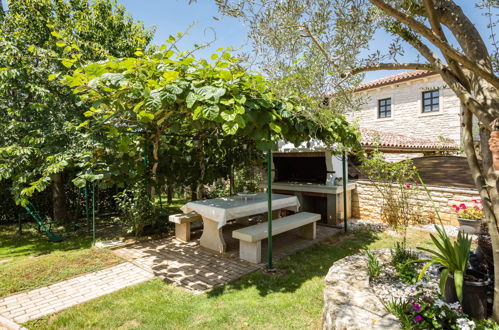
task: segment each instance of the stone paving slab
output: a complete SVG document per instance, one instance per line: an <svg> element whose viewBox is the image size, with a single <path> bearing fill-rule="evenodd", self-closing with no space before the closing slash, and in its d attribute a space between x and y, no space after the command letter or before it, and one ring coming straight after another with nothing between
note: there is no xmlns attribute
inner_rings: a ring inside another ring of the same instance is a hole
<svg viewBox="0 0 499 330"><path fill-rule="evenodd" d="M115 266L96 272L83 275L45 287L26 292L16 294L0 299L0 315L17 323L22 323L42 317L115 291L136 284L152 279L154 275L147 271L129 262L125 262Z"/></svg>

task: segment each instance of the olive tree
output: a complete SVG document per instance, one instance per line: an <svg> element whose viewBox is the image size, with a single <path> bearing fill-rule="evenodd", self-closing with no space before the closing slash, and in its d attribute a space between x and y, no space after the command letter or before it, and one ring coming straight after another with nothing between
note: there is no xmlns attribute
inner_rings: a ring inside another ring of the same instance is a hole
<svg viewBox="0 0 499 330"><path fill-rule="evenodd" d="M499 80L496 75L498 50L493 29L496 24L493 10L499 7L498 0L477 1L476 5L483 8L491 30L490 43L479 32L473 23L455 0L289 0L278 1L264 0L238 1L218 0L218 5L225 14L241 17L247 21L250 28L250 35L260 58L269 68L278 69L271 75L291 80L286 86L294 86L295 79L287 73L300 70L308 80L319 72L328 78L323 81L335 96L346 95L346 99L352 99L352 91L358 81L350 79L364 72L380 70L421 69L437 72L462 102L462 113L463 145L474 180L481 196L494 250L495 278L494 319L499 320L499 186L498 173L494 171L488 143L490 132L499 129L494 123L499 117ZM369 43L379 30L391 37L385 49L368 53ZM478 119L480 140L479 145L475 145L472 132L473 117ZM410 47L418 53L418 59L404 62L404 50ZM345 102L336 104L333 98L333 105L337 111L345 110ZM315 63L319 59L311 58L309 54L319 54L323 68ZM320 67L322 71L301 69Z"/></svg>

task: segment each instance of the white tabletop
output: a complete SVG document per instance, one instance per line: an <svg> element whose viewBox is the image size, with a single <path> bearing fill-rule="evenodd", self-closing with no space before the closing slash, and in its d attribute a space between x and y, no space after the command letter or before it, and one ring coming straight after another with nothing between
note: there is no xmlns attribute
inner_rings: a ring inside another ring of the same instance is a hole
<svg viewBox="0 0 499 330"><path fill-rule="evenodd" d="M267 197L267 193L258 193L256 196L247 198L238 196L234 196L189 202L180 208L185 214L193 211L203 216L219 223L217 227L221 228L230 220L263 213L268 210ZM272 194L272 210L286 209L298 212L300 204L297 197L293 195Z"/></svg>

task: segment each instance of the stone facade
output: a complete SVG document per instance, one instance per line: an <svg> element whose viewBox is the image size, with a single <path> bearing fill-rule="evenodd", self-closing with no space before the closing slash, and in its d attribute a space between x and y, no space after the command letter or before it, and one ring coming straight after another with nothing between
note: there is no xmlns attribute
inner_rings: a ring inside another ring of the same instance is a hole
<svg viewBox="0 0 499 330"><path fill-rule="evenodd" d="M473 189L467 189L436 187L427 187L439 211L440 216L444 224L458 225L457 217L453 210L452 205L464 203L469 204L473 200L481 200L477 191ZM356 181L356 188L352 194L352 211L353 217L365 220L381 220L381 212L383 199L380 193L372 182L368 181ZM434 210L432 203L423 189L414 190L414 198L411 202L421 210L425 223L437 223L438 219Z"/></svg>
<svg viewBox="0 0 499 330"><path fill-rule="evenodd" d="M459 146L461 139L460 116L460 101L452 90L447 87L439 75L432 75L362 90L355 94L366 99L364 104L359 111L349 114L350 121L359 123L360 128L366 128L436 141L442 138L449 139ZM422 113L422 95L424 91L436 90L440 90L439 101L439 111L427 113ZM378 100L391 98L391 118L378 118Z"/></svg>

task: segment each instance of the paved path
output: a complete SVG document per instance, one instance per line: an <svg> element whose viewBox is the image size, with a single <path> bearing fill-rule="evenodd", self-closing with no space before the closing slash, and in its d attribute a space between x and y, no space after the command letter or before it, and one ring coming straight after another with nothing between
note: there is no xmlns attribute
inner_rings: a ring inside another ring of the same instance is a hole
<svg viewBox="0 0 499 330"><path fill-rule="evenodd" d="M70 307L135 284L150 280L155 276L153 274L128 262L127 262L99 271L80 276L38 289L13 295L0 299L0 315L19 323L23 323L32 320L66 309Z"/></svg>
<svg viewBox="0 0 499 330"><path fill-rule="evenodd" d="M203 291L235 280L246 274L259 269L262 265L256 265L241 261L236 255L228 253L224 254L220 254L200 247L197 242L183 243L170 238L163 239L134 244L130 246L118 249L113 251L119 256L130 261L139 266L152 272L156 276L160 277L177 285L195 291Z"/></svg>

